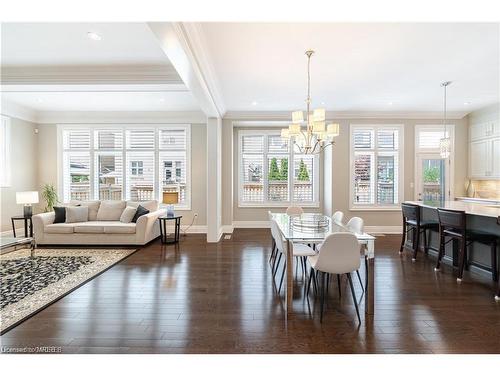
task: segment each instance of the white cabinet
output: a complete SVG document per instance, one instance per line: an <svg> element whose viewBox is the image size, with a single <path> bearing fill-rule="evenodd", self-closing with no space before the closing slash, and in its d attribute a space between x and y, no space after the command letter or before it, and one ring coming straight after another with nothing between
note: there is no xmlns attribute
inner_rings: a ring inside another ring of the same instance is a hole
<svg viewBox="0 0 500 375"><path fill-rule="evenodd" d="M469 147L469 177L479 179L500 179L500 137L490 137L485 139L470 142Z"/></svg>
<svg viewBox="0 0 500 375"><path fill-rule="evenodd" d="M492 120L490 121L478 123L471 125L469 130L470 140L471 141L497 136L500 136L500 124L498 120Z"/></svg>

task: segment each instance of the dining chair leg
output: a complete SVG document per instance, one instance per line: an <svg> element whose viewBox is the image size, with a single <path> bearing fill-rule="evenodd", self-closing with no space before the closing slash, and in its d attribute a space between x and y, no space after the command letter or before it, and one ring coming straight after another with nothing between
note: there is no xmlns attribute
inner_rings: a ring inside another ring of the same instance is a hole
<svg viewBox="0 0 500 375"><path fill-rule="evenodd" d="M275 264L273 266L273 278L277 277L276 276L277 271L279 267L280 261L281 263L282 253L280 253L278 257L277 255L277 263L275 257Z"/></svg>
<svg viewBox="0 0 500 375"><path fill-rule="evenodd" d="M319 294L318 293L317 277L316 276L318 273L318 271L313 270L312 277L313 275L313 286L315 295Z"/></svg>
<svg viewBox="0 0 500 375"><path fill-rule="evenodd" d="M463 278L463 274L465 265L465 260L467 257L467 247L465 242L465 238L462 238L460 242L459 266L458 273L457 282L461 282Z"/></svg>
<svg viewBox="0 0 500 375"><path fill-rule="evenodd" d="M311 266L310 274L309 272L309 277L307 282L306 297L307 298L309 297L309 293L314 271L312 267Z"/></svg>
<svg viewBox="0 0 500 375"><path fill-rule="evenodd" d="M341 278L339 274L337 274L338 287L339 295L339 301L341 298Z"/></svg>
<svg viewBox="0 0 500 375"><path fill-rule="evenodd" d="M325 291L325 274L322 272L321 271L320 284L321 293L320 300L320 322L322 322L323 316L324 307Z"/></svg>
<svg viewBox="0 0 500 375"><path fill-rule="evenodd" d="M275 255L276 245L275 240L274 242L274 237L272 240L272 250L270 254L269 263L271 262Z"/></svg>
<svg viewBox="0 0 500 375"><path fill-rule="evenodd" d="M330 274L328 273L327 272L326 279L326 295L328 295L329 289L330 278Z"/></svg>
<svg viewBox="0 0 500 375"><path fill-rule="evenodd" d="M283 282L284 277L286 268L288 266L285 261L283 268L283 271L281 277L280 283L279 285L278 294L280 294L281 289Z"/></svg>
<svg viewBox="0 0 500 375"><path fill-rule="evenodd" d="M498 281L497 262L497 241L493 241L491 244L491 261L492 273L492 277L493 281Z"/></svg>
<svg viewBox="0 0 500 375"><path fill-rule="evenodd" d="M406 228L406 223L404 219L403 220L403 227L402 238L400 247L399 252L400 254L403 253L406 240L406 233L407 235Z"/></svg>
<svg viewBox="0 0 500 375"><path fill-rule="evenodd" d="M361 286L362 291L364 292L364 288L360 275L359 270L356 270L356 273Z"/></svg>
<svg viewBox="0 0 500 375"><path fill-rule="evenodd" d="M414 229L414 250L413 254L412 261L416 261L416 259L420 244L420 227L416 226Z"/></svg>
<svg viewBox="0 0 500 375"><path fill-rule="evenodd" d="M360 324L361 324L361 320L360 316L359 309L355 293L352 280L351 275L350 273L347 273L347 276L349 283L352 295L353 300L355 305L357 315L359 323Z"/></svg>
<svg viewBox="0 0 500 375"><path fill-rule="evenodd" d="M429 245L428 242L427 229L424 229L423 232L423 237L424 253L427 254L428 254Z"/></svg>
<svg viewBox="0 0 500 375"><path fill-rule="evenodd" d="M445 244L445 240L444 236L440 233L439 252L438 251L437 261L435 269L437 272L440 268L441 258L442 258L444 254Z"/></svg>

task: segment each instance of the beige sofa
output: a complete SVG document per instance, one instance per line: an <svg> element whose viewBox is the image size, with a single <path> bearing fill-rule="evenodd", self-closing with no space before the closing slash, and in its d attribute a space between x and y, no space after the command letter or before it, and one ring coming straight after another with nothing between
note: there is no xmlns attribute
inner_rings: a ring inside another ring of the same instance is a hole
<svg viewBox="0 0 500 375"><path fill-rule="evenodd" d="M158 217L166 214L166 210L162 209L158 209L158 201L140 202L121 202L126 206L136 207L139 203L151 212L147 214L139 217L136 223L128 223L115 220L97 220L97 213L100 203L99 201L87 201L79 202L73 201L69 203L75 205L77 204L89 206L89 221L70 223L53 223L55 218L55 213L51 212L39 214L33 216L33 223L35 243L38 245L143 245L157 238L160 234Z"/></svg>

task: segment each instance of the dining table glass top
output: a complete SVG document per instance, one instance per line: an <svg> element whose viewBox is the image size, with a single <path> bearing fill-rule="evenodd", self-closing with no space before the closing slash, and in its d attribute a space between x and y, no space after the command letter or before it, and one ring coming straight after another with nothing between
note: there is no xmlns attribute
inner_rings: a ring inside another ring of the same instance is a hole
<svg viewBox="0 0 500 375"><path fill-rule="evenodd" d="M374 237L366 233L359 233L351 232L344 224L336 222L330 217L322 214L312 213L305 213L301 215L294 216L288 215L285 213L274 213L272 214L276 221L285 240L297 241L300 240L310 241L312 243L322 242L329 234L339 232L350 232L354 234L359 241L367 241L374 240Z"/></svg>

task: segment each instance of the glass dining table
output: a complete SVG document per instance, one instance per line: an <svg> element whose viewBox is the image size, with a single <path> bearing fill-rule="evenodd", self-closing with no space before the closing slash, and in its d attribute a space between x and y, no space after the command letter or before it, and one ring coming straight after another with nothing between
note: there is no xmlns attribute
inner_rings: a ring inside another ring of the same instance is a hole
<svg viewBox="0 0 500 375"><path fill-rule="evenodd" d="M293 287L293 266L288 266L293 264L292 242L296 241L305 242L312 244L322 243L326 236L332 233L339 232L351 232L344 224L333 221L330 217L319 214L303 214L299 216L291 216L284 213L273 213L272 215L276 221L283 237L287 243L286 256L286 273L285 304L287 317L292 315ZM365 303L365 315L374 315L374 271L375 251L374 247L375 237L366 233L356 233L352 232L357 238L360 244L360 255L364 256L366 269L364 301Z"/></svg>

